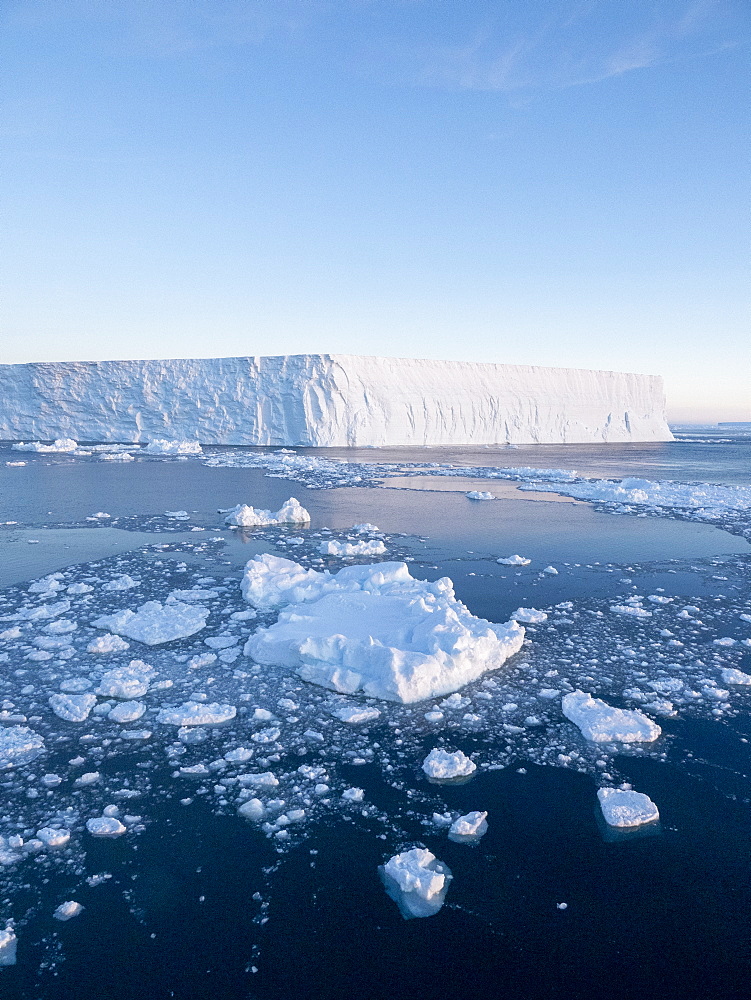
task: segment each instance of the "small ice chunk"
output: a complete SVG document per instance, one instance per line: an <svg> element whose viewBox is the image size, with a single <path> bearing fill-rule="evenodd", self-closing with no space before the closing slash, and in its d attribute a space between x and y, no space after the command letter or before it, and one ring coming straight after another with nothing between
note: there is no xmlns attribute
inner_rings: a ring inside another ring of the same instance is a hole
<svg viewBox="0 0 751 1000"><path fill-rule="evenodd" d="M242 817L255 822L260 822L265 819L267 811L262 801L257 798L252 798L239 805L238 812Z"/></svg>
<svg viewBox="0 0 751 1000"><path fill-rule="evenodd" d="M448 867L436 859L432 852L424 848L415 848L394 856L380 869L386 892L397 904L405 919L416 917L428 917L438 912L443 905L452 875Z"/></svg>
<svg viewBox="0 0 751 1000"><path fill-rule="evenodd" d="M492 493L485 491L477 491L475 490L465 493L466 497L473 500L486 501L497 499Z"/></svg>
<svg viewBox="0 0 751 1000"><path fill-rule="evenodd" d="M81 582L67 586L66 592L71 595L79 595L89 593L93 591L94 587L88 584Z"/></svg>
<svg viewBox="0 0 751 1000"><path fill-rule="evenodd" d="M597 793L603 816L609 826L620 828L633 828L659 820L659 811L654 802L645 794L631 790L612 788L600 788Z"/></svg>
<svg viewBox="0 0 751 1000"><path fill-rule="evenodd" d="M144 454L153 455L167 456L178 455L202 455L202 449L200 443L196 441L184 440L170 440L157 438L148 443L143 450Z"/></svg>
<svg viewBox="0 0 751 1000"><path fill-rule="evenodd" d="M146 710L144 702L135 701L126 701L118 703L108 714L108 720L122 724L129 723L137 720L142 717Z"/></svg>
<svg viewBox="0 0 751 1000"><path fill-rule="evenodd" d="M526 608L520 607L510 616L512 620L526 624L539 624L547 620L548 615L544 612L533 608Z"/></svg>
<svg viewBox="0 0 751 1000"><path fill-rule="evenodd" d="M479 841L488 830L487 811L474 811L457 818L451 825L448 833L449 839L456 842L471 843Z"/></svg>
<svg viewBox="0 0 751 1000"><path fill-rule="evenodd" d="M156 672L153 667L141 660L135 659L130 661L128 667L118 667L104 673L96 690L97 694L103 697L112 697L124 700L130 700L140 698L148 692L150 683Z"/></svg>
<svg viewBox="0 0 751 1000"><path fill-rule="evenodd" d="M271 771L257 773L246 773L238 776L239 783L244 787L275 787L279 785L279 780Z"/></svg>
<svg viewBox="0 0 751 1000"><path fill-rule="evenodd" d="M45 744L42 736L25 726L19 725L10 726L0 726L0 768L5 768L28 762L36 757Z"/></svg>
<svg viewBox="0 0 751 1000"><path fill-rule="evenodd" d="M86 652L93 654L105 654L122 652L129 649L129 644L118 635L110 633L106 634L97 638L88 644Z"/></svg>
<svg viewBox="0 0 751 1000"><path fill-rule="evenodd" d="M230 762L244 762L253 757L253 750L245 747L239 747L224 754L224 759Z"/></svg>
<svg viewBox="0 0 751 1000"><path fill-rule="evenodd" d="M331 714L345 723L354 724L358 724L373 721L381 716L381 712L376 708L363 705L347 705L342 707L334 709Z"/></svg>
<svg viewBox="0 0 751 1000"><path fill-rule="evenodd" d="M84 909L83 905L76 901L69 900L62 903L54 910L53 917L60 921L67 921L79 915Z"/></svg>
<svg viewBox="0 0 751 1000"><path fill-rule="evenodd" d="M501 557L496 560L496 562L502 565L515 566L526 566L531 563L531 559L516 554L508 557Z"/></svg>
<svg viewBox="0 0 751 1000"><path fill-rule="evenodd" d="M610 607L610 611L619 615L635 617L641 619L652 617L652 612L636 605L614 605Z"/></svg>
<svg viewBox="0 0 751 1000"><path fill-rule="evenodd" d="M549 575L558 575L559 571L553 566L549 565L542 570L543 573Z"/></svg>
<svg viewBox="0 0 751 1000"><path fill-rule="evenodd" d="M0 929L0 967L5 966L11 966L16 964L17 939L12 927L8 924L4 929Z"/></svg>
<svg viewBox="0 0 751 1000"><path fill-rule="evenodd" d="M735 668L724 668L721 672L723 682L727 684L742 685L751 685L751 675Z"/></svg>
<svg viewBox="0 0 751 1000"><path fill-rule="evenodd" d="M327 555L348 558L374 556L386 554L386 545L381 540L361 541L352 543L330 540L319 543L318 552L323 555Z"/></svg>
<svg viewBox="0 0 751 1000"><path fill-rule="evenodd" d="M361 802L364 798L364 789L357 787L349 787L343 791L341 798L346 801L355 802Z"/></svg>
<svg viewBox="0 0 751 1000"><path fill-rule="evenodd" d="M116 817L106 816L102 816L87 820L86 825L87 829L92 836L114 838L126 833L126 828Z"/></svg>
<svg viewBox="0 0 751 1000"><path fill-rule="evenodd" d="M103 585L102 590L109 592L114 592L125 591L137 587L140 581L134 579L126 573L114 578Z"/></svg>
<svg viewBox="0 0 751 1000"><path fill-rule="evenodd" d="M70 830L63 828L42 827L36 832L35 837L39 840L47 847L54 848L63 846L69 842L70 838Z"/></svg>
<svg viewBox="0 0 751 1000"><path fill-rule="evenodd" d="M429 778L437 782L446 781L467 777L474 773L476 769L476 764L460 750L451 752L438 748L433 748L423 762L422 769Z"/></svg>
<svg viewBox="0 0 751 1000"><path fill-rule="evenodd" d="M64 694L60 693L49 696L49 704L55 714L64 721L79 723L85 721L88 717L97 700L95 694Z"/></svg>
<svg viewBox="0 0 751 1000"><path fill-rule="evenodd" d="M156 719L159 723L178 726L211 725L217 725L235 718L236 714L236 707L228 704L212 703L208 704L192 701L188 701L178 707L161 709L158 713Z"/></svg>
<svg viewBox="0 0 751 1000"><path fill-rule="evenodd" d="M283 524L305 524L311 521L310 515L294 497L290 497L277 512L273 513L269 510L257 509L245 504L238 504L232 509L219 511L226 514L225 523L231 526L246 527L256 527Z"/></svg>
<svg viewBox="0 0 751 1000"><path fill-rule="evenodd" d="M591 694L577 690L564 696L562 703L563 714L578 726L585 738L593 742L620 742L624 743L651 742L657 739L661 733L661 728L644 714L636 710L625 710L612 707L600 699L593 698Z"/></svg>

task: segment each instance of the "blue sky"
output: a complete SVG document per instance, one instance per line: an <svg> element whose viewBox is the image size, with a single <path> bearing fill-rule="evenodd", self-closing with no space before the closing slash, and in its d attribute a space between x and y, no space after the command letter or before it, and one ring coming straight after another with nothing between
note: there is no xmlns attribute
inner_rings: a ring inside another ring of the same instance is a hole
<svg viewBox="0 0 751 1000"><path fill-rule="evenodd" d="M748 84L751 9L744 0L242 0L5 0L0 17L3 112L2 361L240 355L328 351L640 371L665 375L672 419L751 419L751 338L749 329Z"/></svg>

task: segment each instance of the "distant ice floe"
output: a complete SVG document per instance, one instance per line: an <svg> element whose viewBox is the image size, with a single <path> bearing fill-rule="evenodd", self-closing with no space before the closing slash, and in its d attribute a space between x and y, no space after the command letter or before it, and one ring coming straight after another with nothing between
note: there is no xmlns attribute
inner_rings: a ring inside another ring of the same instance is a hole
<svg viewBox="0 0 751 1000"><path fill-rule="evenodd" d="M89 833L93 836L103 838L112 838L120 836L126 833L126 826L114 816L103 815L103 816L89 819L86 823L86 827Z"/></svg>
<svg viewBox="0 0 751 1000"><path fill-rule="evenodd" d="M143 453L150 455L169 456L177 455L181 456L202 455L202 449L201 445L198 441L190 440L182 440L152 439L143 450Z"/></svg>
<svg viewBox="0 0 751 1000"><path fill-rule="evenodd" d="M526 608L520 607L510 616L512 620L526 624L540 624L547 620L548 616L546 612L533 608Z"/></svg>
<svg viewBox="0 0 751 1000"><path fill-rule="evenodd" d="M493 500L497 498L492 493L485 491L470 491L464 494L468 499L484 501Z"/></svg>
<svg viewBox="0 0 751 1000"><path fill-rule="evenodd" d="M659 820L659 811L654 802L645 794L630 789L610 788L600 788L597 793L599 802L604 819L609 826L622 829L632 829Z"/></svg>
<svg viewBox="0 0 751 1000"><path fill-rule="evenodd" d="M454 596L452 581L444 577L432 583L413 579L405 563L398 562L346 567L335 574L304 569L291 561L263 554L247 563L243 584L245 598L257 607L285 607L275 624L259 629L248 638L244 651L258 663L293 667L304 680L347 694L361 692L368 696L404 703L415 702L455 691L490 670L498 668L521 648L525 632L515 621L499 626L475 617Z"/></svg>
<svg viewBox="0 0 751 1000"><path fill-rule="evenodd" d="M44 738L26 726L18 725L7 726L3 724L0 728L0 770L32 761L44 747Z"/></svg>
<svg viewBox="0 0 751 1000"><path fill-rule="evenodd" d="M62 903L54 910L53 915L54 919L65 922L79 915L84 909L83 905L76 901L70 900Z"/></svg>
<svg viewBox="0 0 751 1000"><path fill-rule="evenodd" d="M79 446L75 440L67 438L59 438L50 444L46 444L39 441L27 442L19 442L11 445L12 450L29 452L44 453L70 453L78 450Z"/></svg>
<svg viewBox="0 0 751 1000"><path fill-rule="evenodd" d="M218 511L226 514L225 523L231 526L244 527L262 527L283 524L306 524L310 522L310 515L295 497L290 497L276 513L263 509L259 509L240 503L233 508Z"/></svg>
<svg viewBox="0 0 751 1000"><path fill-rule="evenodd" d="M581 690L577 690L564 696L562 700L562 711L566 717L577 725L586 739L596 743L607 742L633 743L638 742L652 742L660 736L661 728L648 717L638 710L627 710L615 708Z"/></svg>
<svg viewBox="0 0 751 1000"><path fill-rule="evenodd" d="M210 703L190 701L173 708L164 708L159 711L156 718L157 723L181 727L188 726L197 726L218 725L234 719L236 715L236 706L228 704Z"/></svg>
<svg viewBox="0 0 751 1000"><path fill-rule="evenodd" d="M162 604L156 601L149 601L140 606L137 611L125 610L94 619L93 626L122 635L151 646L190 636L204 628L209 613L208 609L200 605L182 603L178 601Z"/></svg>
<svg viewBox="0 0 751 1000"><path fill-rule="evenodd" d="M433 748L422 763L422 769L428 778L435 782L452 782L458 779L463 779L473 775L477 768L476 764L460 750L450 752L440 748Z"/></svg>
<svg viewBox="0 0 751 1000"><path fill-rule="evenodd" d="M448 866L437 860L434 854L425 848L414 848L392 857L379 871L387 893L397 904L402 915L406 919L428 917L437 913L443 906L450 882L453 876Z"/></svg>
<svg viewBox="0 0 751 1000"><path fill-rule="evenodd" d="M11 966L16 964L17 954L17 938L13 929L9 924L4 929L0 929L0 966Z"/></svg>
<svg viewBox="0 0 751 1000"><path fill-rule="evenodd" d="M376 556L385 554L387 550L385 545L381 540L363 541L353 543L330 540L319 543L318 552L324 555L342 558Z"/></svg>
<svg viewBox="0 0 751 1000"><path fill-rule="evenodd" d="M521 567L529 565L531 563L531 559L530 559L517 554L507 557L499 557L496 561L498 564L512 566L517 566Z"/></svg>

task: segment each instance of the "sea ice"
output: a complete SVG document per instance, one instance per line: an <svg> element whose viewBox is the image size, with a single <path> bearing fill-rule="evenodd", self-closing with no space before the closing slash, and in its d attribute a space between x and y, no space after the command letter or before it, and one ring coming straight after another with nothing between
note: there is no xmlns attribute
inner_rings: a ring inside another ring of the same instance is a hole
<svg viewBox="0 0 751 1000"><path fill-rule="evenodd" d="M353 543L332 540L321 542L318 547L319 554L341 557L356 557L373 556L385 554L387 550L385 545L381 540L363 541Z"/></svg>
<svg viewBox="0 0 751 1000"><path fill-rule="evenodd" d="M102 590L110 592L124 591L138 586L140 581L134 579L126 573L114 578L103 585Z"/></svg>
<svg viewBox="0 0 751 1000"><path fill-rule="evenodd" d="M485 491L470 491L464 494L469 499L484 501L492 500L496 499L493 493Z"/></svg>
<svg viewBox="0 0 751 1000"><path fill-rule="evenodd" d="M724 668L721 672L723 682L727 684L742 685L744 686L751 685L751 674L732 668Z"/></svg>
<svg viewBox="0 0 751 1000"><path fill-rule="evenodd" d="M656 805L646 794L630 790L614 788L600 788L597 793L603 816L609 826L620 828L633 828L648 823L654 822L659 819L659 812Z"/></svg>
<svg viewBox="0 0 751 1000"><path fill-rule="evenodd" d="M373 707L362 705L347 705L333 709L331 714L343 722L351 724L358 724L373 721L381 716L381 712Z"/></svg>
<svg viewBox="0 0 751 1000"><path fill-rule="evenodd" d="M539 624L547 620L548 616L545 612L532 608L519 608L511 615L511 619L526 624Z"/></svg>
<svg viewBox="0 0 751 1000"><path fill-rule="evenodd" d="M111 721L123 724L135 721L142 717L146 710L145 704L139 701L125 701L119 703L112 708L107 717Z"/></svg>
<svg viewBox="0 0 751 1000"><path fill-rule="evenodd" d="M386 892L397 904L405 919L416 917L428 917L438 912L443 905L452 875L448 867L436 859L432 852L424 848L414 848L394 856L380 869Z"/></svg>
<svg viewBox="0 0 751 1000"><path fill-rule="evenodd" d="M202 449L199 441L183 440L152 439L143 450L145 454L166 456L175 455L198 455L202 454Z"/></svg>
<svg viewBox="0 0 751 1000"><path fill-rule="evenodd" d="M488 830L487 811L473 811L456 819L451 825L448 832L449 839L461 843L477 843Z"/></svg>
<svg viewBox="0 0 751 1000"><path fill-rule="evenodd" d="M115 816L102 816L87 820L86 825L87 829L92 836L113 838L121 835L126 832L126 828Z"/></svg>
<svg viewBox="0 0 751 1000"><path fill-rule="evenodd" d="M44 746L44 740L42 736L25 726L17 725L10 726L0 726L0 768L7 768L18 764L22 764L34 759Z"/></svg>
<svg viewBox="0 0 751 1000"><path fill-rule="evenodd" d="M408 704L456 691L488 670L496 669L521 648L525 632L515 621L499 626L473 616L454 595L452 582L446 577L430 583L412 578L405 563L396 562L347 567L334 574L307 571L290 561L262 555L248 563L243 581L243 594L258 606L292 603L273 625L257 630L247 641L244 651L259 663L294 667L303 679L348 695L360 691L369 696Z"/></svg>
<svg viewBox="0 0 751 1000"><path fill-rule="evenodd" d="M54 848L66 845L70 839L70 833L69 829L59 828L43 827L36 831L36 839L40 840L46 847Z"/></svg>
<svg viewBox="0 0 751 1000"><path fill-rule="evenodd" d="M156 673L153 667L141 660L131 660L127 667L117 667L104 673L95 692L103 697L112 697L124 700L131 700L140 698L148 692L150 683Z"/></svg>
<svg viewBox="0 0 751 1000"><path fill-rule="evenodd" d="M248 527L268 526L282 524L304 524L309 523L311 519L309 514L296 498L290 497L277 512L273 513L269 510L259 509L243 504L238 504L232 509L219 511L226 514L225 523L231 526Z"/></svg>
<svg viewBox="0 0 751 1000"><path fill-rule="evenodd" d="M0 967L5 966L11 966L16 964L17 938L11 926L7 926L3 929L0 929Z"/></svg>
<svg viewBox="0 0 751 1000"><path fill-rule="evenodd" d="M66 721L79 723L85 721L88 717L97 700L95 694L69 694L57 693L49 696L49 704L56 716Z"/></svg>
<svg viewBox="0 0 751 1000"><path fill-rule="evenodd" d="M577 690L564 696L562 703L563 714L578 726L585 738L593 742L620 742L624 743L651 742L657 739L661 733L661 728L644 714L636 710L625 710L612 707L601 700L593 698L591 694Z"/></svg>
<svg viewBox="0 0 751 1000"><path fill-rule="evenodd" d="M70 900L62 903L53 911L53 917L60 921L67 921L79 915L84 909L83 905L78 902Z"/></svg>
<svg viewBox="0 0 751 1000"><path fill-rule="evenodd" d="M526 566L531 563L531 559L530 559L517 554L507 557L501 557L496 560L497 563L510 566Z"/></svg>
<svg viewBox="0 0 751 1000"><path fill-rule="evenodd" d="M433 748L423 762L422 769L429 779L437 782L448 781L468 777L476 771L476 764L460 750L449 752L440 748Z"/></svg>
<svg viewBox="0 0 751 1000"><path fill-rule="evenodd" d="M209 611L205 606L176 602L163 605L156 601L149 601L140 606L137 611L125 610L101 617L92 622L95 627L106 629L149 645L155 645L190 636L204 628Z"/></svg>
<svg viewBox="0 0 751 1000"><path fill-rule="evenodd" d="M46 444L36 441L26 443L22 442L15 443L11 446L12 450L42 453L68 453L78 450L78 444L75 440L67 438L58 438L51 444Z"/></svg>
<svg viewBox="0 0 751 1000"><path fill-rule="evenodd" d="M217 725L233 719L236 714L235 706L227 704L195 702L189 700L178 707L161 709L157 714L156 721L163 724L179 726L192 726Z"/></svg>
<svg viewBox="0 0 751 1000"><path fill-rule="evenodd" d="M130 648L128 643L126 642L118 635L110 633L106 634L97 638L88 644L86 652L93 654L105 654L122 652Z"/></svg>

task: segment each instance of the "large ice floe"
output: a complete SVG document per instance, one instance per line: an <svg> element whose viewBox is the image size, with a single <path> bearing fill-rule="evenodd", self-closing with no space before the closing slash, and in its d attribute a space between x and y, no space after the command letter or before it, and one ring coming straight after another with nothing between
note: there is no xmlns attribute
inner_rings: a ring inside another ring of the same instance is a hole
<svg viewBox="0 0 751 1000"><path fill-rule="evenodd" d="M600 788L597 794L603 817L609 826L621 829L632 829L647 824L656 822L659 818L659 811L654 802L645 794L630 789L610 788Z"/></svg>
<svg viewBox="0 0 751 1000"><path fill-rule="evenodd" d="M239 504L229 510L222 510L218 512L226 514L225 523L231 526L242 527L262 527L283 524L306 524L310 522L310 515L295 497L290 497L277 512L264 509L257 509L249 505Z"/></svg>
<svg viewBox="0 0 751 1000"><path fill-rule="evenodd" d="M205 627L208 609L200 605L183 603L179 601L167 602L163 605L156 601L149 601L140 606L137 611L127 609L97 618L93 623L97 628L106 629L119 635L123 635L148 645L157 645L181 638L191 636Z"/></svg>
<svg viewBox="0 0 751 1000"><path fill-rule="evenodd" d="M615 708L587 693L577 690L564 696L562 703L563 714L571 721L577 725L586 739L596 743L607 742L633 743L640 742L652 742L660 736L662 728L640 711Z"/></svg>
<svg viewBox="0 0 751 1000"><path fill-rule="evenodd" d="M406 704L454 692L487 671L497 669L522 647L525 630L514 621L500 626L475 617L455 596L451 580L445 577L431 583L413 578L404 562L389 562L343 568L334 574L306 569L290 560L266 554L248 561L241 588L246 599L257 608L283 607L277 622L250 635L244 651L260 664L294 667L303 679L345 694L363 693L368 696Z"/></svg>
<svg viewBox="0 0 751 1000"><path fill-rule="evenodd" d="M427 848L414 848L392 857L379 871L387 893L397 904L402 915L406 919L432 916L438 912L443 905L452 875L448 866L441 862Z"/></svg>

